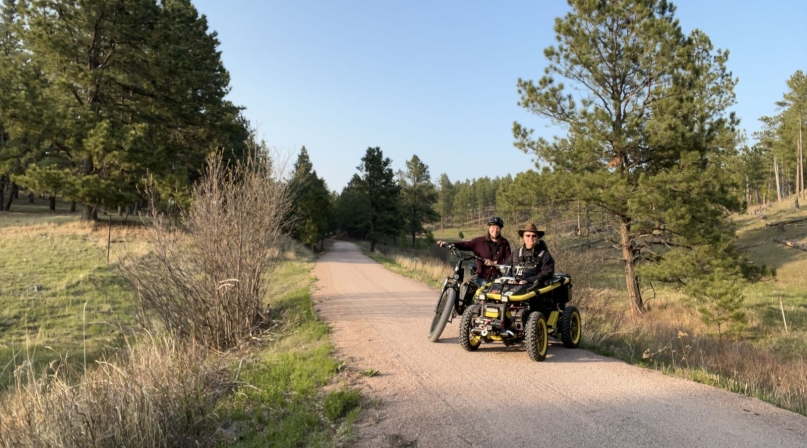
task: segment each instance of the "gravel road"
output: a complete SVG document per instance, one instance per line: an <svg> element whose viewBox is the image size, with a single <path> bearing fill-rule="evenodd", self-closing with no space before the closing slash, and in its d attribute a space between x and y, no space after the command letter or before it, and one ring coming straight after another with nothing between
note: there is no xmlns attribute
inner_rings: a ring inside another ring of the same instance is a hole
<svg viewBox="0 0 807 448"><path fill-rule="evenodd" d="M363 255L355 245L337 241L331 251L318 260L313 274L318 278L313 298L322 318L332 327L337 353L354 372L370 369L378 370L380 375L368 378L356 374L361 389L375 403L367 406L358 426L357 447L590 447L807 447L807 418L756 400L633 366L583 350L564 349L560 344L551 345L546 362L532 362L522 347L506 348L500 344L483 345L478 352L464 352L457 340L459 319L448 325L439 343L429 343L426 337L438 290L391 272Z"/></svg>

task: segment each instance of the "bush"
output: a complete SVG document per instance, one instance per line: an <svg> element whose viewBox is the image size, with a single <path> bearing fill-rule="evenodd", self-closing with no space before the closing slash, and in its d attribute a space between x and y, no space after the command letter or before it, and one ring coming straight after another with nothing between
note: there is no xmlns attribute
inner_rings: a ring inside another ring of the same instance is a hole
<svg viewBox="0 0 807 448"><path fill-rule="evenodd" d="M145 312L142 316L146 327L150 325L149 318L154 314L165 327L181 338L189 338L206 346L221 349L234 346L248 339L266 320L262 304L264 289L262 275L278 258L287 223L284 219L291 205L286 183L281 178L282 170L267 156L257 152L231 166L225 165L220 154L210 156L204 178L195 186L190 209L181 213L178 226L161 214L154 213L148 239L153 246L153 252L144 258L128 257L119 265L122 275L133 285L137 297Z"/></svg>

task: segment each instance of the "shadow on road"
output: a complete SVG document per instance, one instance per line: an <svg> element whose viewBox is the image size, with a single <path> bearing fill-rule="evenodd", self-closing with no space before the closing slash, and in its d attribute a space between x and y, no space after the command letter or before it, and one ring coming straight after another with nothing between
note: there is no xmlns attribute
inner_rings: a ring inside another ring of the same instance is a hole
<svg viewBox="0 0 807 448"><path fill-rule="evenodd" d="M565 348L560 341L556 341L550 340L549 349L545 362L584 363L604 363L615 362L622 363L623 361L599 356L585 350L571 349ZM476 353L503 354L512 353L527 356L524 345L520 344L506 346L501 343L487 343L482 345ZM459 341L457 337L448 337L439 339L438 343L445 345L455 345L457 350L464 350L459 346ZM424 341L425 344L434 344L427 341Z"/></svg>

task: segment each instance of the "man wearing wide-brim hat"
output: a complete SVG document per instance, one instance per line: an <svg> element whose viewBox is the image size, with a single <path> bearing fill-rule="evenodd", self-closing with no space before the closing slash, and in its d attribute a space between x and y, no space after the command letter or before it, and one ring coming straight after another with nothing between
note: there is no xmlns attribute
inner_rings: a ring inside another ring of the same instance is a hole
<svg viewBox="0 0 807 448"><path fill-rule="evenodd" d="M532 223L528 223L525 227L517 232L522 239L523 245L512 253L511 264L515 266L523 266L523 269L518 279L518 284L535 283L541 284L554 277L554 261L549 251L545 242L541 239L546 232L540 230Z"/></svg>

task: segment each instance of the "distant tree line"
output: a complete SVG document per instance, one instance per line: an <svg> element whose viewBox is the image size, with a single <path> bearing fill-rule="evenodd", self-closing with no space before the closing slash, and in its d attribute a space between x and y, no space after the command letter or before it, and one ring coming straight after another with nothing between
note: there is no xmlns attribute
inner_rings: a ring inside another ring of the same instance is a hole
<svg viewBox="0 0 807 448"><path fill-rule="evenodd" d="M644 315L643 285L656 281L676 286L693 299L708 323L743 322L741 282L758 278L765 270L751 266L733 244L734 230L728 215L747 210L748 205L804 194L803 153L802 147L806 92L803 71L792 75L776 116L762 118L766 128L756 136L758 144L744 147L738 119L734 113L736 79L727 67L728 52L714 48L708 36L698 29L685 34L678 21L674 4L660 0L603 1L569 0L570 12L555 22L556 44L543 50L549 63L545 75L536 81L518 79L519 104L534 114L550 120L567 132L551 141L533 137L533 130L514 122L515 147L536 156L538 168L502 178L453 182L443 173L436 182L436 226L481 226L483 217L498 213L516 224L539 217L546 223L573 222L563 229L590 240L593 232L617 250L624 267L626 290L633 315ZM388 161L368 152L357 174L335 200L336 226L347 234L376 241L381 236L394 237L401 233L403 207L394 207L403 184L395 185Z"/></svg>
<svg viewBox="0 0 807 448"><path fill-rule="evenodd" d="M784 93L782 99L776 102L778 113L773 116L764 116L759 119L763 125L761 130L754 135L756 143L742 153L742 161L745 171L746 199L748 203L757 205L777 201L793 196L799 199L805 199L804 172L804 125L807 120L807 78L803 70L797 70L786 82L787 89Z"/></svg>

